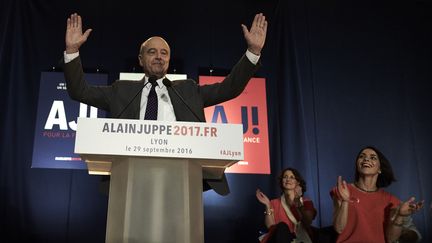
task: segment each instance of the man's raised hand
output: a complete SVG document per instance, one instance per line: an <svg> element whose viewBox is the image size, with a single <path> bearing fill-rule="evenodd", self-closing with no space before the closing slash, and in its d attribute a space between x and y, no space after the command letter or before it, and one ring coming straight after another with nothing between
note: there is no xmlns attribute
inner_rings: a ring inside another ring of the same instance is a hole
<svg viewBox="0 0 432 243"><path fill-rule="evenodd" d="M92 30L93 29L89 29L82 33L82 22L81 15L80 17L77 13L73 13L67 20L66 33L65 39L66 45L66 52L67 54L74 53L78 52L81 45L86 41Z"/></svg>
<svg viewBox="0 0 432 243"><path fill-rule="evenodd" d="M249 51L259 56L264 45L266 37L267 27L268 24L266 20L265 21L265 16L261 13L257 14L256 14L251 26L250 30L248 30L246 26L242 24L243 33L247 43Z"/></svg>

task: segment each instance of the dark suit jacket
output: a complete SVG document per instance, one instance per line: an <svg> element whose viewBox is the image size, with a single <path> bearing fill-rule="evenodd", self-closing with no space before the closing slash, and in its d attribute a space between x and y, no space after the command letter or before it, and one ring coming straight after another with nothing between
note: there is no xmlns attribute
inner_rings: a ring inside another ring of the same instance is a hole
<svg viewBox="0 0 432 243"><path fill-rule="evenodd" d="M185 101L200 119L197 119L193 113L188 109L169 86L168 91L174 110L177 121L190 121L194 122L205 121L204 110L205 107L212 106L232 99L240 95L259 66L251 63L245 55L244 55L233 68L230 73L222 82L214 84L199 86L193 79L180 80L172 82L172 87L175 88ZM96 86L88 85L84 78L84 74L80 57L64 65L64 73L67 84L67 89L71 98L75 100L110 112L112 118L135 119L139 119L141 97L139 94L128 107L128 105L132 98L143 89L144 81L133 81L119 80L108 86ZM225 195L230 193L224 176L221 184L216 181L207 181L211 188L220 194Z"/></svg>

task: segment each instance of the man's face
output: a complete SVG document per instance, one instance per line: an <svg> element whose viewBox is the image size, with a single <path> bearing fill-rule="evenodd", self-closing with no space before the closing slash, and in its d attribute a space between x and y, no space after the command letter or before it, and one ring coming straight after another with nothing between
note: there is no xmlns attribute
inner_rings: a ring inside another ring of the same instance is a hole
<svg viewBox="0 0 432 243"><path fill-rule="evenodd" d="M143 69L147 76L154 76L159 79L165 76L167 72L169 66L170 54L170 49L166 41L159 37L152 37L146 41L142 44L140 53L139 58L140 65Z"/></svg>

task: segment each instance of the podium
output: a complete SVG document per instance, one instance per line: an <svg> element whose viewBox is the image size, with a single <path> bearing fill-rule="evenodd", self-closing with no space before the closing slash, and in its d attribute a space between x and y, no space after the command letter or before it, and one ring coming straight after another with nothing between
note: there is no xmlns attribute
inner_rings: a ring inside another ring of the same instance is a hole
<svg viewBox="0 0 432 243"><path fill-rule="evenodd" d="M204 243L204 229L202 191L202 179L217 179L221 178L226 168L243 159L243 131L241 124L218 124L183 122L170 122L139 120L79 118L76 134L75 151L87 164L89 174L102 175L111 175L107 218L106 237L106 243L139 243L144 242L153 243L175 242L186 243Z"/></svg>

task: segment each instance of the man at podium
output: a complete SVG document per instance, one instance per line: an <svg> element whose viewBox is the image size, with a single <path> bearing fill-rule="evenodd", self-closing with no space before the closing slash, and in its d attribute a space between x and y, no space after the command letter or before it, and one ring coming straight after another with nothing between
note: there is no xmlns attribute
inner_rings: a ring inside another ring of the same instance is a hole
<svg viewBox="0 0 432 243"><path fill-rule="evenodd" d="M168 69L171 53L168 43L161 37L157 36L151 37L142 43L138 57L139 63L146 76L139 82L135 81L119 80L108 86L91 86L84 79L84 74L79 53L79 49L87 40L92 30L82 31L82 18L74 12L67 20L67 25L65 41L66 47L64 54L64 73L67 84L67 89L71 99L108 111L112 118L133 119L143 119L167 121L180 121L205 122L204 108L224 102L234 98L241 94L250 79L260 66L259 59L265 42L267 29L267 21L262 13L256 14L250 28L242 25L243 32L247 45L246 52L232 69L229 75L220 83L200 86L193 79L180 80L172 82L165 77ZM230 193L225 174L221 180L204 180L204 190L213 189L219 194L224 195Z"/></svg>

